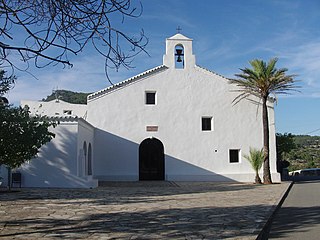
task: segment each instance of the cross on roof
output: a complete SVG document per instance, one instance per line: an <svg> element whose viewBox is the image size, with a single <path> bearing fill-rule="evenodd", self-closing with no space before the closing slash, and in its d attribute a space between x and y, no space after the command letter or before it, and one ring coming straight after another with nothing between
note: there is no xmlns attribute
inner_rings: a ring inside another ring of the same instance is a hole
<svg viewBox="0 0 320 240"><path fill-rule="evenodd" d="M178 34L179 33L180 33L182 29L179 25L176 29Z"/></svg>

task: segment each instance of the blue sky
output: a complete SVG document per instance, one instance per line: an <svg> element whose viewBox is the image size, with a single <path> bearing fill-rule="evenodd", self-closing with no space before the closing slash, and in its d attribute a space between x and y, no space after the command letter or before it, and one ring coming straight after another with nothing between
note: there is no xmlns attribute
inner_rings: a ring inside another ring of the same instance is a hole
<svg viewBox="0 0 320 240"><path fill-rule="evenodd" d="M196 57L197 64L227 77L234 77L234 74L239 73L239 68L249 67L248 61L257 58L267 60L273 57L279 57L278 67L285 67L289 69L288 74L298 74L300 91L287 96L278 96L278 102L275 108L277 133L290 132L296 134L303 134L320 135L320 4L319 0L197 0L142 0L143 8L143 13L141 17L136 19L126 19L121 27L124 31L137 33L142 27L149 39L147 50L150 56L142 54L135 58L133 64L135 68L128 71L123 69L116 73L112 72L110 76L114 83L118 82L146 70L162 64L162 59L165 49L165 39L175 34L178 25L182 28L181 33L194 40L193 50ZM27 99L38 100L48 95L56 88L87 92L96 91L109 85L104 74L104 59L88 47L82 54L70 58L74 65L72 69L59 66L53 66L42 69L30 69L37 79L23 72L16 72L18 78L15 88L7 95L10 101L17 104L21 99Z"/></svg>

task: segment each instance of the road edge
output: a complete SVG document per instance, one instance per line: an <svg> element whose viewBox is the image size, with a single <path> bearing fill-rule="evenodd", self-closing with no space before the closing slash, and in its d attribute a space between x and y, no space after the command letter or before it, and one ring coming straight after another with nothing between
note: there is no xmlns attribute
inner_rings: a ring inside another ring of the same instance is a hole
<svg viewBox="0 0 320 240"><path fill-rule="evenodd" d="M264 240L268 239L270 228L274 217L277 212L282 205L284 201L288 195L294 183L292 180L291 182L288 186L288 187L282 194L282 195L273 207L272 206L271 213L268 219L262 228L262 229L256 239L257 240Z"/></svg>

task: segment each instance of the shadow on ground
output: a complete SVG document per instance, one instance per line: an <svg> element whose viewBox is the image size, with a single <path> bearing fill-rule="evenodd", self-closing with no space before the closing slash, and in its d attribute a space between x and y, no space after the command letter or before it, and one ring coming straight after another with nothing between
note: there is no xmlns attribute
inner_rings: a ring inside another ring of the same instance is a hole
<svg viewBox="0 0 320 240"><path fill-rule="evenodd" d="M115 199L117 203L129 203L146 202L149 197L181 195L184 194L212 193L216 192L233 191L242 191L257 188L263 188L264 185L247 184L237 183L219 183L205 182L197 183L197 187L193 187L194 183L182 182L164 182L160 183L146 182L141 182L117 183L109 183L109 186L101 187L94 189L28 189L14 190L16 194L9 193L4 191L0 191L0 201L4 200L8 201L27 200L49 200L56 199L63 200L82 199L89 200L96 204L112 204ZM116 195L117 199L108 197Z"/></svg>
<svg viewBox="0 0 320 240"><path fill-rule="evenodd" d="M290 215L291 217L290 219L286 218L287 220L285 225L281 224L277 221L273 221L272 226L272 231L273 232L269 233L270 238L271 236L279 238L284 237L289 233L296 232L302 232L307 231L307 228L317 224L320 222L320 207L304 207L300 208L294 207L286 207L281 209L281 214L279 211L278 215L279 214L280 219L282 214L286 216Z"/></svg>
<svg viewBox="0 0 320 240"><path fill-rule="evenodd" d="M279 185L261 185L234 183L182 182L163 182L159 183L145 182L143 183L120 183L112 183L108 186L95 189L24 189L17 193L12 194L0 193L0 202L3 214L0 221L0 238L49 239L99 239L103 237L114 239L204 239L217 239L243 237L256 237L270 215L273 204L280 191L284 189Z"/></svg>
<svg viewBox="0 0 320 240"><path fill-rule="evenodd" d="M54 219L47 217L35 218L31 216L12 221L0 221L0 225L5 224L8 229L12 228L14 232L1 232L0 237L29 237L29 239L36 236L41 237L74 238L88 238L94 234L94 236L113 236L114 239L121 238L130 239L135 236L138 239L150 239L162 237L160 239L189 239L188 236L192 239L213 239L218 236L220 238L253 236L257 235L256 228L263 220L265 216L264 208L269 210L270 206L258 205L252 206L220 208L211 207L179 209L175 208L164 210L155 209L151 211L127 212L94 213L77 218L64 218L61 216Z"/></svg>

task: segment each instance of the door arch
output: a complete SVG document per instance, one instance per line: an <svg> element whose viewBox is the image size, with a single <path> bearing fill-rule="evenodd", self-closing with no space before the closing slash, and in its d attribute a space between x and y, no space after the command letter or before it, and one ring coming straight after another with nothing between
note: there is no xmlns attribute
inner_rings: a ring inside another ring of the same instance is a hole
<svg viewBox="0 0 320 240"><path fill-rule="evenodd" d="M88 176L92 175L92 149L91 144L90 142L88 146L88 150L87 165L88 165L87 168L88 172L87 170L87 175L90 175Z"/></svg>
<svg viewBox="0 0 320 240"><path fill-rule="evenodd" d="M165 172L165 164L164 147L161 141L155 138L149 138L142 141L139 147L139 180L164 180Z"/></svg>

